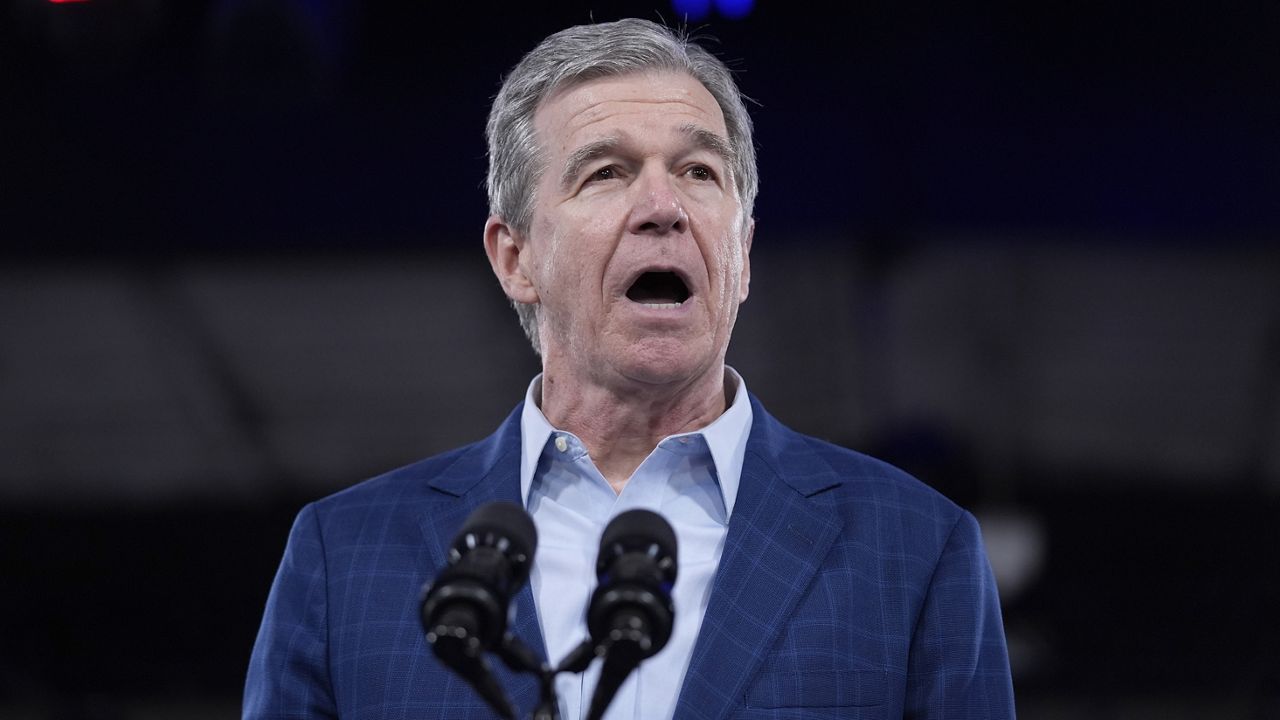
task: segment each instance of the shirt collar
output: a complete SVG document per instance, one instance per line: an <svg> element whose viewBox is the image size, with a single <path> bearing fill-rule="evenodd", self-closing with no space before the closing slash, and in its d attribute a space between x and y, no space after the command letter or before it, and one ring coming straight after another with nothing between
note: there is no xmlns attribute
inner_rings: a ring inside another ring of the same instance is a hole
<svg viewBox="0 0 1280 720"><path fill-rule="evenodd" d="M731 517L738 490L748 437L752 423L753 415L744 381L733 368L725 366L726 377L734 398L725 412L704 428L672 437L701 435L706 443L715 466L727 518ZM538 374L531 382L527 390L521 417L522 448L520 474L521 502L527 507L535 472L544 449L556 430L544 416L536 400L540 398L542 374Z"/></svg>

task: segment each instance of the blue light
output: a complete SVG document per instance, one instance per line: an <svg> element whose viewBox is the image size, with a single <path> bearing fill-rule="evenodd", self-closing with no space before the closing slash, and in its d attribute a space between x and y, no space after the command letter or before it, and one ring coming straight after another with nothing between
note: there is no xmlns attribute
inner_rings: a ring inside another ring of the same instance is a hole
<svg viewBox="0 0 1280 720"><path fill-rule="evenodd" d="M688 22L699 21L705 19L709 13L711 8L711 0L673 0L672 4L679 21Z"/></svg>
<svg viewBox="0 0 1280 720"><path fill-rule="evenodd" d="M754 5L754 0L716 0L716 6L718 11L724 16L731 19L740 19L746 17L751 11Z"/></svg>

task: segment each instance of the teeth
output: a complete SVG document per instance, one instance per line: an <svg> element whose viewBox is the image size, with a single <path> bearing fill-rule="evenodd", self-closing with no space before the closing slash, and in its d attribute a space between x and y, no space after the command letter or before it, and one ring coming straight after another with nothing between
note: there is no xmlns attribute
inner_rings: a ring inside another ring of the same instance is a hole
<svg viewBox="0 0 1280 720"><path fill-rule="evenodd" d="M658 309L675 309L680 307L683 303L653 303L645 302L647 303L641 303L647 307Z"/></svg>

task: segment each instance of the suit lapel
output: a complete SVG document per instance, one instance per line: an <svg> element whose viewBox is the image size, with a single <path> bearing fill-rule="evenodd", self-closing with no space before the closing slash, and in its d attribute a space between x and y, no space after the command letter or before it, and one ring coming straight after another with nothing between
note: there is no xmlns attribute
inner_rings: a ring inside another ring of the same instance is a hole
<svg viewBox="0 0 1280 720"><path fill-rule="evenodd" d="M437 569L444 564L450 544L466 519L474 510L489 502L504 501L522 505L519 486L520 450L520 407L515 410L492 436L474 446L446 470L428 480L429 486L441 494L420 516L422 532L432 550ZM546 658L545 646L537 619L531 587L526 583L513 600L514 620L508 629L526 643L538 657ZM510 672L501 661L491 655L491 662L500 684L508 693L513 704L524 712L531 711L538 699L539 685L533 677ZM454 692L463 692L468 698L475 697L469 687L456 683Z"/></svg>
<svg viewBox="0 0 1280 720"><path fill-rule="evenodd" d="M743 701L748 684L843 527L833 508L817 496L841 482L834 472L808 450L804 440L769 416L755 398L751 397L754 419L736 502L720 564L714 580L710 600L679 699L676 717L722 718ZM520 406L494 435L465 452L453 465L427 481L440 495L421 515L420 524L437 568L443 565L449 543L470 513L487 502L502 500L519 503ZM515 620L511 628L539 657L547 657L528 583L515 598ZM538 683L528 675L514 675L495 659L494 670L522 715L531 711L538 699ZM459 707L474 699L473 690L457 683L450 692L459 693Z"/></svg>
<svg viewBox="0 0 1280 720"><path fill-rule="evenodd" d="M832 469L809 452L802 439L776 421L752 398L754 419L733 516L730 521L726 543L677 708L676 717L722 718L745 697L747 685L812 579L843 525L832 508L815 495L840 483Z"/></svg>

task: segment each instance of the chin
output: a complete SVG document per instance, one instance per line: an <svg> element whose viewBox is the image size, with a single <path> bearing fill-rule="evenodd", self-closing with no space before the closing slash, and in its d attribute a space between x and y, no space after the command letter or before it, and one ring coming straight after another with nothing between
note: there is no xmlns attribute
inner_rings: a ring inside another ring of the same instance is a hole
<svg viewBox="0 0 1280 720"><path fill-rule="evenodd" d="M616 366L625 377L638 382L659 385L684 382L707 370L713 364L706 352L700 352L687 341L670 338L653 338L634 344L620 357Z"/></svg>

